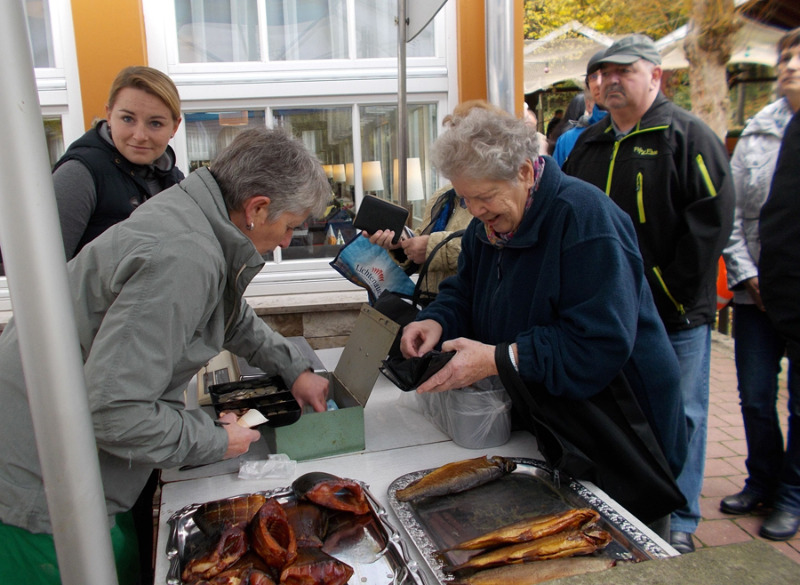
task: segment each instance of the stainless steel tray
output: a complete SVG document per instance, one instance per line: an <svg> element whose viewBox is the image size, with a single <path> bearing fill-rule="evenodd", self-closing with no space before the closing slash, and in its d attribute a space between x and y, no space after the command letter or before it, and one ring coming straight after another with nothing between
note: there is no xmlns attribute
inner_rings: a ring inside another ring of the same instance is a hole
<svg viewBox="0 0 800 585"><path fill-rule="evenodd" d="M349 582L363 585L425 585L425 581L417 563L410 559L406 546L399 533L389 521L387 512L375 499L364 483L360 482L366 494L371 510L366 521L355 526L353 531L334 541L326 541L325 552L346 563L355 570ZM165 553L169 561L169 568L166 579L167 585L181 585L180 575L184 560L198 547L204 543L206 538L195 523L193 515L202 504L197 503L185 507L172 515L168 521L170 532ZM281 488L275 490L254 492L269 498L274 496L282 505L295 498L291 488ZM245 494L220 500L224 502L243 498L250 494Z"/></svg>
<svg viewBox="0 0 800 585"><path fill-rule="evenodd" d="M390 506L434 575L442 584L453 577L442 570L446 563L459 564L471 554L459 550L437 556L437 551L526 517L563 511L571 508L588 507L597 510L601 516L600 526L612 535L613 541L597 555L627 561L639 561L674 556L634 525L616 508L580 483L572 480L556 485L551 471L544 461L520 458L510 458L518 464L515 471L497 480L462 493L422 500L415 503L398 501L395 493L431 470L423 470L404 475L394 480L388 490Z"/></svg>

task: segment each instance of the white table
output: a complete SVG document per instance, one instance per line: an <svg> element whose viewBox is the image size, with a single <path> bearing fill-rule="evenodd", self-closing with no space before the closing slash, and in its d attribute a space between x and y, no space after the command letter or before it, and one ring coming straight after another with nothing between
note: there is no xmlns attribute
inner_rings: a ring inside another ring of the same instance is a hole
<svg viewBox="0 0 800 585"><path fill-rule="evenodd" d="M364 482L381 505L388 510L393 524L406 536L389 506L388 489L393 480L410 472L437 467L449 462L480 456L484 454L533 458L541 458L534 437L526 431L515 431L506 445L482 450L473 450L460 447L438 430L414 407L413 395L405 395L381 375L365 408L365 431L366 447L364 451L297 463L295 476L291 478L274 478L259 480L243 480L238 478L238 463L227 462L183 472L173 470L163 471L156 555L155 585L165 584L169 565L165 552L169 534L168 518L187 505L243 494L286 487L297 477L311 471L322 471ZM341 349L317 351L327 370L334 370ZM620 509L627 519L666 549L673 549L634 517ZM429 584L437 583L415 547L409 542L409 551L425 572ZM590 484L583 483L610 502L609 497ZM217 467L226 464L234 468Z"/></svg>

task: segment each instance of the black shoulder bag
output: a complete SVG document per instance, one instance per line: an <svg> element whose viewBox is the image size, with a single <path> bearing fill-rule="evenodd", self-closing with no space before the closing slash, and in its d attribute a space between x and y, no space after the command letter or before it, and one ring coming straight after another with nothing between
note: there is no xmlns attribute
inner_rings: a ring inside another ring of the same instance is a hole
<svg viewBox="0 0 800 585"><path fill-rule="evenodd" d="M603 391L583 401L551 395L542 384L528 385L520 377L508 358L508 343L499 343L496 348L495 357L500 377L512 401L515 410L528 430L536 436L539 449L556 475L563 473L575 479L591 481L646 524L666 516L687 502L678 487L654 434L642 411L624 374L620 372Z"/></svg>
<svg viewBox="0 0 800 585"><path fill-rule="evenodd" d="M429 265L438 251L451 240L463 236L464 230L458 230L450 234L434 247L420 268L418 278L412 297L391 291L386 290L378 298L373 305L374 308L400 325L401 327L389 353L393 357L401 355L399 345L403 327L415 319L419 311L435 299L435 293L423 292L422 285L427 276Z"/></svg>

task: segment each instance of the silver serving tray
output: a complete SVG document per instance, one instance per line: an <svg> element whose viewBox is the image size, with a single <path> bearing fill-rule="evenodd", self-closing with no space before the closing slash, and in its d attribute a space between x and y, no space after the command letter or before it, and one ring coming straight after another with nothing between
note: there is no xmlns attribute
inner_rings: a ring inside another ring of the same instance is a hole
<svg viewBox="0 0 800 585"><path fill-rule="evenodd" d="M674 556L634 525L613 506L579 482L569 479L556 482L550 469L544 461L511 457L518 464L515 471L493 482L456 494L425 499L417 502L399 502L395 493L432 470L422 470L404 475L394 480L388 490L390 506L436 578L443 584L452 579L452 575L443 570L445 564L459 564L475 552L455 551L437 556L437 551L529 516L559 512L572 508L588 507L599 511L601 518L599 525L612 535L613 541L596 555L626 561L640 561Z"/></svg>
<svg viewBox="0 0 800 585"><path fill-rule="evenodd" d="M341 538L326 540L324 551L352 567L354 571L349 583L363 585L426 585L417 562L410 559L406 546L398 532L389 521L387 512L375 499L364 483L360 482L370 506L369 519ZM166 578L167 585L178 585L182 583L180 576L184 561L191 553L206 542L206 537L194 522L193 515L202 504L196 503L185 507L172 515L168 521L170 532L165 552L170 564ZM283 505L295 498L291 488L280 488L275 490L254 492L263 495L267 498L274 497ZM220 500L225 502L247 497L248 493Z"/></svg>

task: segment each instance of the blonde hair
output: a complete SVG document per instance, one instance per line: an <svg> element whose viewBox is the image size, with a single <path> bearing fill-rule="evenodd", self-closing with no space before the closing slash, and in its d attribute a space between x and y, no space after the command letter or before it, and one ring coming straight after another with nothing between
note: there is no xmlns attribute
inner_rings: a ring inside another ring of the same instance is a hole
<svg viewBox="0 0 800 585"><path fill-rule="evenodd" d="M179 93L171 78L159 70L144 66L131 66L120 71L112 83L107 104L110 110L113 106L121 89L130 88L142 90L160 99L170 111L174 121L181 119L181 107Z"/></svg>

